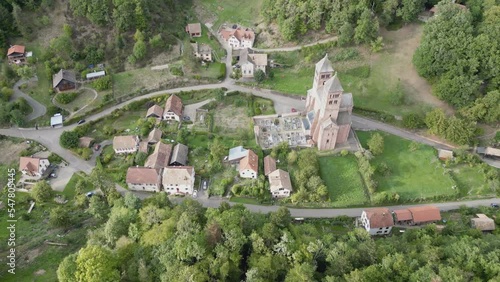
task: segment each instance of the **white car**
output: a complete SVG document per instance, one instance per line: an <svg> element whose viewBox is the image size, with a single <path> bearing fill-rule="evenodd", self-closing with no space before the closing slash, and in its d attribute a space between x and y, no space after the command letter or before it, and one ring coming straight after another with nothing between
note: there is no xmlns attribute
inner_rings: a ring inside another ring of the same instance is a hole
<svg viewBox="0 0 500 282"><path fill-rule="evenodd" d="M206 179L205 181L203 181L202 189L205 190L207 190L207 185L208 187Z"/></svg>
<svg viewBox="0 0 500 282"><path fill-rule="evenodd" d="M195 190L194 189L192 196L194 198L198 197L197 196L197 192L199 191Z"/></svg>

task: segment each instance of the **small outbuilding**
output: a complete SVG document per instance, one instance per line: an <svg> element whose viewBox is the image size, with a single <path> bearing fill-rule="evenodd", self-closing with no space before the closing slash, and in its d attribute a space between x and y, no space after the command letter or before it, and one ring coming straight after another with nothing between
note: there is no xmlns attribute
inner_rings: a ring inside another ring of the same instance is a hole
<svg viewBox="0 0 500 282"><path fill-rule="evenodd" d="M439 149L438 152L438 158L443 161L450 160L452 160L454 156L453 155L453 151L449 150Z"/></svg>
<svg viewBox="0 0 500 282"><path fill-rule="evenodd" d="M63 117L59 112L52 117L51 118L51 127L53 128L62 127L63 125Z"/></svg>
<svg viewBox="0 0 500 282"><path fill-rule="evenodd" d="M477 217L471 219L471 224L472 228L475 228L482 231L492 231L496 228L494 220L490 218L484 214L476 214Z"/></svg>
<svg viewBox="0 0 500 282"><path fill-rule="evenodd" d="M188 34L191 36L189 37L201 37L202 33L202 28L200 23L190 23L192 24L188 24L185 29Z"/></svg>
<svg viewBox="0 0 500 282"><path fill-rule="evenodd" d="M94 141L94 139L93 138L84 136L79 138L79 147L83 148L87 148L91 147L91 146Z"/></svg>
<svg viewBox="0 0 500 282"><path fill-rule="evenodd" d="M96 79L102 77L106 75L106 73L103 69L102 71L94 72L93 72L86 74L86 79L89 80Z"/></svg>
<svg viewBox="0 0 500 282"><path fill-rule="evenodd" d="M178 143L173 149L171 158L170 162L170 166L186 166L188 161L188 148L186 145Z"/></svg>

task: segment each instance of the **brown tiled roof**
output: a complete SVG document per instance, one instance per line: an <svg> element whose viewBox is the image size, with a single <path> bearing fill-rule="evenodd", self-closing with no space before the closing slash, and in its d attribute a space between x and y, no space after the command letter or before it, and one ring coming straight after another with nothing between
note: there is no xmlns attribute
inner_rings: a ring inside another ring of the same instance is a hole
<svg viewBox="0 0 500 282"><path fill-rule="evenodd" d="M159 185L161 180L159 176L160 176L158 171L154 169L150 168L142 167L129 167L127 171L126 179L126 183L137 184L154 184Z"/></svg>
<svg viewBox="0 0 500 282"><path fill-rule="evenodd" d="M201 35L202 30L201 25L200 23L191 23L186 26L186 31L190 33L200 33Z"/></svg>
<svg viewBox="0 0 500 282"><path fill-rule="evenodd" d="M62 68L59 72L53 75L53 88L57 87L62 80L66 80L71 82L76 83L76 77L74 72L68 70L64 70Z"/></svg>
<svg viewBox="0 0 500 282"><path fill-rule="evenodd" d="M188 150L189 150L187 146L183 144L178 143L174 148L173 150L171 159L170 164L172 164L175 162L179 163L180 164L185 165L187 164L188 156Z"/></svg>
<svg viewBox="0 0 500 282"><path fill-rule="evenodd" d="M156 143L160 141L161 140L162 132L159 128L154 128L149 134L148 138L148 142L151 143Z"/></svg>
<svg viewBox="0 0 500 282"><path fill-rule="evenodd" d="M248 150L247 152L247 156L240 160L239 166L239 170L241 171L247 169L254 171L257 173L258 171L258 157L252 150Z"/></svg>
<svg viewBox="0 0 500 282"><path fill-rule="evenodd" d="M94 139L90 137L87 137L83 136L85 137L80 137L79 140L79 147L86 148L90 147L91 143L95 140Z"/></svg>
<svg viewBox="0 0 500 282"><path fill-rule="evenodd" d="M269 174L270 191L273 192L278 190L281 188L287 189L288 190L293 191L289 173L283 170L279 169L277 169Z"/></svg>
<svg viewBox="0 0 500 282"><path fill-rule="evenodd" d="M410 220L412 219L412 215L410 211L407 209L402 209L400 210L395 210L393 211L396 217L396 221L405 221Z"/></svg>
<svg viewBox="0 0 500 282"><path fill-rule="evenodd" d="M21 54L25 53L25 46L21 45L15 45L11 46L8 50L8 51L7 55L10 56L12 54L17 53L21 53Z"/></svg>
<svg viewBox="0 0 500 282"><path fill-rule="evenodd" d="M174 94L167 99L165 106L165 111L171 111L177 115L177 116L181 116L182 114L182 105L183 107L182 101L179 97Z"/></svg>
<svg viewBox="0 0 500 282"><path fill-rule="evenodd" d="M148 142L146 141L141 141L139 144L138 152L139 150L139 152L148 153Z"/></svg>
<svg viewBox="0 0 500 282"><path fill-rule="evenodd" d="M24 170L31 173L37 173L39 170L40 163L40 159L39 158L27 157L21 157L20 159L19 170L22 171Z"/></svg>
<svg viewBox="0 0 500 282"><path fill-rule="evenodd" d="M127 136L115 136L113 140L113 149L125 149L132 148L136 146L137 146L137 136L129 135Z"/></svg>
<svg viewBox="0 0 500 282"><path fill-rule="evenodd" d="M250 54L248 55L253 62L256 66L267 66L268 63L267 58L267 54Z"/></svg>
<svg viewBox="0 0 500 282"><path fill-rule="evenodd" d="M158 142L155 147L154 151L147 159L145 163L145 167L148 167L158 169L168 166L172 151L172 145L170 144L165 144L161 142Z"/></svg>
<svg viewBox="0 0 500 282"><path fill-rule="evenodd" d="M441 220L440 210L437 207L433 206L421 206L417 207L412 207L407 209L412 213L413 223L429 222Z"/></svg>
<svg viewBox="0 0 500 282"><path fill-rule="evenodd" d="M163 108L158 105L155 104L149 108L147 112L146 117L149 117L153 115L153 114L157 116L158 117L162 117L163 113Z"/></svg>
<svg viewBox="0 0 500 282"><path fill-rule="evenodd" d="M163 183L176 184L183 185L190 185L192 181L192 178L195 177L195 172L194 167L190 166L180 166L178 167L166 167L163 171Z"/></svg>
<svg viewBox="0 0 500 282"><path fill-rule="evenodd" d="M496 228L494 220L490 218L484 214L476 214L477 218L473 218L471 219L472 227L478 229L482 231L492 231Z"/></svg>
<svg viewBox="0 0 500 282"><path fill-rule="evenodd" d="M248 29L245 29L245 30L240 27L236 29L229 28L231 29L223 29L219 32L226 42L233 35L240 41L243 39L251 39L255 38L255 34L252 30Z"/></svg>
<svg viewBox="0 0 500 282"><path fill-rule="evenodd" d="M375 228L390 227L394 225L393 217L388 208L375 208L371 209L366 209L365 211L370 223L370 228Z"/></svg>
<svg viewBox="0 0 500 282"><path fill-rule="evenodd" d="M276 170L276 160L272 157L269 155L264 158L264 173L266 176L270 174L272 172Z"/></svg>

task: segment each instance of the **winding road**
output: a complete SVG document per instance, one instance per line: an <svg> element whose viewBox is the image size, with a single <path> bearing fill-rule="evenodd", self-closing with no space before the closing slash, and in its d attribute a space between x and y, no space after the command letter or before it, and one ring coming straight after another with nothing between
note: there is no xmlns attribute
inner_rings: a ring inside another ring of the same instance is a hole
<svg viewBox="0 0 500 282"><path fill-rule="evenodd" d="M14 89L14 93L12 96L13 99L22 98L26 99L27 103L31 106L32 110L32 112L26 117L29 121L33 120L41 116L45 115L46 111L46 107L45 106L34 99L29 95L23 92L19 89L19 87L29 82L30 81L23 80L19 80L18 82L14 84L13 91Z"/></svg>

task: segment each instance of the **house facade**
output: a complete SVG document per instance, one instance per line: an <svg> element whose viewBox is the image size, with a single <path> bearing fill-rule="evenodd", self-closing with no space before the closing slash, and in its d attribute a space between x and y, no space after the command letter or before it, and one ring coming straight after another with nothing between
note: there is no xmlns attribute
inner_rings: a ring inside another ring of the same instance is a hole
<svg viewBox="0 0 500 282"><path fill-rule="evenodd" d="M306 133L319 150L331 150L335 148L337 144L346 143L351 129L351 117L353 106L353 99L352 94L344 92L336 73L326 55L321 61L316 64L312 90L308 90L306 101L306 117L310 126Z"/></svg>
<svg viewBox="0 0 500 282"><path fill-rule="evenodd" d="M247 48L241 50L239 56L239 60L237 64L241 69L241 73L242 77L247 78L254 78L254 73L258 70L262 70L265 74L268 63L267 54L260 54L250 53L254 51L252 51Z"/></svg>
<svg viewBox="0 0 500 282"><path fill-rule="evenodd" d="M169 194L185 195L187 194L192 195L194 188L195 174L194 167L190 166L181 166L179 167L168 167L164 168L162 182L164 191Z"/></svg>
<svg viewBox="0 0 500 282"><path fill-rule="evenodd" d="M131 135L127 136L115 136L113 140L113 148L116 154L118 154L135 153L138 149L139 141L140 141L138 136L134 136Z"/></svg>
<svg viewBox="0 0 500 282"><path fill-rule="evenodd" d="M238 27L231 28L224 28L219 31L219 35L231 48L235 49L252 48L255 38L255 34L252 30L248 28Z"/></svg>
<svg viewBox="0 0 500 282"><path fill-rule="evenodd" d="M9 64L14 64L21 65L25 63L26 63L26 55L25 46L21 45L13 45L8 49L7 56Z"/></svg>
<svg viewBox="0 0 500 282"><path fill-rule="evenodd" d="M159 171L155 169L151 168L143 167L131 167L127 169L126 182L130 190L141 191L156 192L160 192L161 188L161 170Z"/></svg>
<svg viewBox="0 0 500 282"><path fill-rule="evenodd" d="M385 235L390 234L391 230L394 225L393 217L388 208L374 208L372 209L367 209L362 212L361 217L361 222L366 231L371 235Z"/></svg>
<svg viewBox="0 0 500 282"><path fill-rule="evenodd" d="M270 187L271 195L276 198L278 198L289 197L293 190L289 173L285 171L280 169L276 169L275 171L271 172L268 176Z"/></svg>
<svg viewBox="0 0 500 282"><path fill-rule="evenodd" d="M252 150L248 150L246 156L240 160L239 165L239 174L241 178L251 178L256 179L258 176L258 157Z"/></svg>
<svg viewBox="0 0 500 282"><path fill-rule="evenodd" d="M50 164L49 160L47 158L25 157L21 157L20 159L19 170L24 175L26 175L34 178L37 179L41 178L49 166Z"/></svg>
<svg viewBox="0 0 500 282"><path fill-rule="evenodd" d="M168 98L166 102L165 107L163 114L163 119L166 120L173 120L180 121L182 116L182 110L183 106L182 101L179 97L174 94Z"/></svg>
<svg viewBox="0 0 500 282"><path fill-rule="evenodd" d="M211 62L212 60L212 50L210 46L206 44L204 44L192 43L191 45L193 49L193 54L195 57L204 61Z"/></svg>

